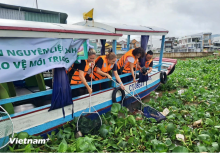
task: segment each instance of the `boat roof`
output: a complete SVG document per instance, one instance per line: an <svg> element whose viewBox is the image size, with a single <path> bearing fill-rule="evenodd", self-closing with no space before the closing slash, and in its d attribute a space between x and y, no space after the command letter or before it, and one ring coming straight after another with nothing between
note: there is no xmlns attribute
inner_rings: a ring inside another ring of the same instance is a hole
<svg viewBox="0 0 220 153"><path fill-rule="evenodd" d="M168 34L168 30L161 28L153 26L149 27L150 26L146 26L130 25L114 23L104 23L89 21L82 21L84 22L79 22L74 24L74 25L78 25L90 27L95 27L104 29L109 31L110 32L118 34L131 35L164 35Z"/></svg>
<svg viewBox="0 0 220 153"><path fill-rule="evenodd" d="M0 37L38 37L59 38L68 38L89 39L117 39L123 35L110 32L107 30L101 28L95 27L91 27L76 25L61 24L55 23L35 22L31 21L15 20L4 19L0 19Z"/></svg>

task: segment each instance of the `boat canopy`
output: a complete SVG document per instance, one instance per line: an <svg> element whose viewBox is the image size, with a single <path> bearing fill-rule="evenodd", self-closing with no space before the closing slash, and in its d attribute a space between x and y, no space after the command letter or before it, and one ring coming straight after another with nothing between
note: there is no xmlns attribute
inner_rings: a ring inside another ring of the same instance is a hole
<svg viewBox="0 0 220 153"><path fill-rule="evenodd" d="M67 38L88 39L112 39L117 40L120 36L121 38L122 34L117 34L101 28L95 27L91 27L76 25L61 24L53 23L36 22L28 21L14 20L4 19L0 19L0 37L37 37L58 38Z"/></svg>
<svg viewBox="0 0 220 153"><path fill-rule="evenodd" d="M160 36L168 34L168 30L162 28L156 27L142 26L132 25L120 24L108 23L104 23L89 21L82 21L84 22L79 22L74 24L74 25L78 25L88 27L92 27L101 28L106 30L112 33L127 35L151 35Z"/></svg>

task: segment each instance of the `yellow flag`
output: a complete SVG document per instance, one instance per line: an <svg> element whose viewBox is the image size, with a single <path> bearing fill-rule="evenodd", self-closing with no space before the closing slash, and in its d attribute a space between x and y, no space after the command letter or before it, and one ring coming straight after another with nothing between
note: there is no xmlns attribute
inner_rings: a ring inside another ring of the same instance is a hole
<svg viewBox="0 0 220 153"><path fill-rule="evenodd" d="M88 12L87 13L83 13L83 18L84 20L88 20L89 18L93 19L93 9L95 8L92 9Z"/></svg>

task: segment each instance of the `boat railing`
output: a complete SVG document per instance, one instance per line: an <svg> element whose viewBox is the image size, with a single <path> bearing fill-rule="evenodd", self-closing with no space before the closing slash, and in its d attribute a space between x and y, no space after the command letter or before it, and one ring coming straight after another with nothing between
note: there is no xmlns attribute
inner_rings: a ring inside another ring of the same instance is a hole
<svg viewBox="0 0 220 153"><path fill-rule="evenodd" d="M50 95L52 94L52 90L54 89L48 89L50 90L42 91L38 92L24 95L3 99L0 100L0 105L6 104L9 103L14 103L16 102L25 100L34 98L39 97ZM97 84L104 82L109 81L110 81L109 79L101 79L103 80L99 80L92 82L94 84L92 85ZM71 85L71 89L75 89L83 87L85 87L84 84L80 84L78 85ZM131 75L131 73L126 73L128 74L124 74L120 75L120 79L121 78ZM38 110L39 110L43 108L44 107L46 106L41 106L33 109ZM113 76L112 79L116 80L115 76L114 78ZM88 82L88 86L89 85L92 83ZM49 78L44 78L47 79L51 79ZM73 98L74 99L77 97Z"/></svg>

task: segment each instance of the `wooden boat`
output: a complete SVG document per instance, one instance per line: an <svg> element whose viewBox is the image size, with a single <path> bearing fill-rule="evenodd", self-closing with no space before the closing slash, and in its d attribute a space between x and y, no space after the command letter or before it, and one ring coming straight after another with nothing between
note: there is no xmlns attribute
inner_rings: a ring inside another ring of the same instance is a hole
<svg viewBox="0 0 220 153"><path fill-rule="evenodd" d="M152 72L149 75L150 78L146 85L145 83L139 83L135 84L131 82L124 83L126 89L131 91L135 88L141 99L147 96L161 84L161 71L165 72L168 76L175 68L176 60L170 59L163 59L163 52L165 36L168 32L168 31L161 28L141 26L133 26L113 24L107 24L85 21L87 22L82 22L72 25L36 22L13 20L0 19L0 38L10 37L11 38L52 38L62 38L85 39L109 39L113 40L113 51L116 52L116 40L123 35L128 35L128 45L130 40L130 35L151 35L162 36L162 44L160 57L154 59L154 64ZM47 112L51 105L52 83L51 79L44 79L45 83L47 87L47 91L39 91L37 87L33 88L24 87L16 88L15 86L16 96L5 99L0 99L0 103L1 105L13 102L15 113L11 115L14 126L14 132L18 133L22 131L29 133L31 135L43 135L61 126L67 122L72 120L72 106L67 106L64 108L66 116L67 117L63 118L62 108ZM113 87L95 92L92 94L92 104L99 113L101 114L109 111L113 102L119 102L122 98L120 91L115 93L115 95L112 94L116 87L114 83ZM79 116L84 109L87 108L89 100L89 94L79 96L72 99L74 103L74 117ZM78 85L72 85L70 89L75 89L84 87L83 83ZM95 81L92 83L97 84L110 80L106 79ZM132 74L129 74L120 75L121 78ZM135 103L135 98L130 101ZM24 110L22 106L26 106Z"/></svg>

